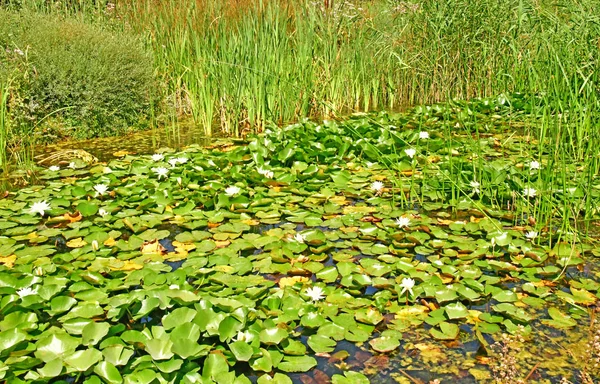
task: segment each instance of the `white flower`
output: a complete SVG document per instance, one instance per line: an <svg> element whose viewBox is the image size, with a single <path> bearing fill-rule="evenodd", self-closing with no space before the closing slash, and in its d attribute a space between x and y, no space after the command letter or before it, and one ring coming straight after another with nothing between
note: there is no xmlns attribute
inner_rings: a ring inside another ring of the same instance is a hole
<svg viewBox="0 0 600 384"><path fill-rule="evenodd" d="M480 183L476 181L472 181L471 180L470 185L473 189L473 193L475 193L479 194L480 192Z"/></svg>
<svg viewBox="0 0 600 384"><path fill-rule="evenodd" d="M259 168L258 167L257 172L260 174L264 176L269 179L271 179L274 177L274 173L270 170Z"/></svg>
<svg viewBox="0 0 600 384"><path fill-rule="evenodd" d="M15 48L13 52L21 56L25 55L24 54L24 52L18 48Z"/></svg>
<svg viewBox="0 0 600 384"><path fill-rule="evenodd" d="M294 237L293 239L298 242L300 243L304 243L305 241L305 236L299 233L297 233Z"/></svg>
<svg viewBox="0 0 600 384"><path fill-rule="evenodd" d="M414 294L412 288L413 288L415 284L415 280L414 280L411 278L403 278L401 283L400 286L402 287L402 291L400 293L401 296L404 292L407 292L411 294L412 295Z"/></svg>
<svg viewBox="0 0 600 384"><path fill-rule="evenodd" d="M408 227L410 224L410 219L404 216L401 217L397 219L396 218L395 224L400 228L404 227Z"/></svg>
<svg viewBox="0 0 600 384"><path fill-rule="evenodd" d="M176 161L181 164L185 164L188 160L188 158L183 157L182 157L175 158Z"/></svg>
<svg viewBox="0 0 600 384"><path fill-rule="evenodd" d="M105 217L103 216L109 215L109 212L102 208L100 208L98 212L98 213L101 217Z"/></svg>
<svg viewBox="0 0 600 384"><path fill-rule="evenodd" d="M108 190L108 186L104 184L98 184L93 186L94 189L97 193L97 195L104 195Z"/></svg>
<svg viewBox="0 0 600 384"><path fill-rule="evenodd" d="M225 193L229 196L233 196L237 194L241 191L239 187L235 186L229 186L229 187L225 189Z"/></svg>
<svg viewBox="0 0 600 384"><path fill-rule="evenodd" d="M534 188L527 187L523 189L523 195L526 197L531 197L529 198L535 197L537 192Z"/></svg>
<svg viewBox="0 0 600 384"><path fill-rule="evenodd" d="M177 179L176 179L178 184L181 185L182 183L182 178L181 177L177 177Z"/></svg>
<svg viewBox="0 0 600 384"><path fill-rule="evenodd" d="M30 209L29 212L32 214L38 213L42 216L44 216L45 212L46 211L51 209L50 205L44 200L45 201L40 201L33 204Z"/></svg>
<svg viewBox="0 0 600 384"><path fill-rule="evenodd" d="M160 161L164 159L164 156L161 154L153 154L151 158L152 160L156 162Z"/></svg>
<svg viewBox="0 0 600 384"><path fill-rule="evenodd" d="M168 163L173 167L174 167L178 164L178 160L177 158L173 158L168 161Z"/></svg>
<svg viewBox="0 0 600 384"><path fill-rule="evenodd" d="M76 166L75 162L70 162L68 166L69 168L74 169L76 168Z"/></svg>
<svg viewBox="0 0 600 384"><path fill-rule="evenodd" d="M404 151L408 157L413 158L415 156L416 152L416 150L412 148L408 148L410 149L405 149Z"/></svg>
<svg viewBox="0 0 600 384"><path fill-rule="evenodd" d="M212 159L211 159L206 163L212 167L216 167L216 165Z"/></svg>
<svg viewBox="0 0 600 384"><path fill-rule="evenodd" d="M384 184L380 181L376 181L371 184L371 189L376 192L379 192L383 190L384 186Z"/></svg>
<svg viewBox="0 0 600 384"><path fill-rule="evenodd" d="M531 161L529 165L530 169L537 169L535 170L540 169L540 163L538 161L534 160L532 161Z"/></svg>
<svg viewBox="0 0 600 384"><path fill-rule="evenodd" d="M37 290L33 289L29 287L26 287L16 292L18 296L22 298L26 296L33 295L37 293Z"/></svg>
<svg viewBox="0 0 600 384"><path fill-rule="evenodd" d="M60 167L55 165L54 166L50 166L48 169L53 172L59 171L60 169Z"/></svg>
<svg viewBox="0 0 600 384"><path fill-rule="evenodd" d="M535 239L538 235L538 232L534 231L530 231L526 233L525 236L527 239L531 240Z"/></svg>
<svg viewBox="0 0 600 384"><path fill-rule="evenodd" d="M34 274L38 276L42 276L44 272L42 268L42 267L37 266L34 270Z"/></svg>
<svg viewBox="0 0 600 384"><path fill-rule="evenodd" d="M306 290L306 295L310 297L313 301L317 301L322 299L325 297L323 289L319 287L311 287Z"/></svg>
<svg viewBox="0 0 600 384"><path fill-rule="evenodd" d="M109 174L112 173L112 169L109 167L103 167L103 173Z"/></svg>
<svg viewBox="0 0 600 384"><path fill-rule="evenodd" d="M158 167L156 168L152 168L152 172L153 170L158 176L159 181L161 177L162 177L166 178L168 173L168 169L164 167Z"/></svg>
<svg viewBox="0 0 600 384"><path fill-rule="evenodd" d="M429 139L429 137L430 137L428 132L426 131L423 131L419 132L419 139Z"/></svg>
<svg viewBox="0 0 600 384"><path fill-rule="evenodd" d="M97 251L99 248L99 244L97 240L93 240L91 244L92 249L93 251Z"/></svg>

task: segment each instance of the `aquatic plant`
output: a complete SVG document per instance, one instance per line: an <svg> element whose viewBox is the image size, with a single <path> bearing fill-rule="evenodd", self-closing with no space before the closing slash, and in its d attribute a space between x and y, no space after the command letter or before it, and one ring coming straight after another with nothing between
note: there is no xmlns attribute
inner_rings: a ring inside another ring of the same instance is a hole
<svg viewBox="0 0 600 384"><path fill-rule="evenodd" d="M0 373L4 380L49 382L55 380L124 381L233 382L265 381L288 382L327 364L332 382L368 382L368 378L400 371L408 364L429 373L426 381L442 380L454 358L433 367L423 367L425 356L443 356L444 351L433 342L474 343L487 355L502 333L538 337L548 330L587 334L591 310L598 302L597 268L585 260L598 252L592 244L580 241L583 235L576 226L558 227L562 212L553 210L532 225L525 214L535 199L560 208L565 195L575 207L585 197L567 191L581 186L576 164L561 170L547 165L547 154L534 155L537 144L518 139L495 115L520 115L513 107L496 98L464 104L420 107L403 114L358 115L344 121L301 122L281 128L273 127L243 144L230 142L206 148L191 146L181 152L138 156L124 154L108 163L86 167L78 160L70 167L38 170L44 184L10 192L0 202L0 314ZM447 122L480 103L494 106L475 116L490 131L470 142L472 120L462 119L464 126L447 133ZM538 158L545 178L564 171L560 184L546 183L541 194L527 198L521 193L527 186L538 185L540 171L526 165ZM539 353L520 363L524 371L556 377L573 373L550 366L532 368L546 356ZM477 355L463 377L479 375L492 361ZM382 359L376 369L357 358L363 354ZM406 360L394 364L387 356L397 352ZM472 195L472 180L482 182L477 195ZM566 355L560 357L576 365L578 374L585 368ZM362 349L354 356L345 351L358 345ZM414 158L406 156L404 149L415 148ZM428 139L419 138L421 131L431 132ZM486 162L473 162L473 152Z"/></svg>

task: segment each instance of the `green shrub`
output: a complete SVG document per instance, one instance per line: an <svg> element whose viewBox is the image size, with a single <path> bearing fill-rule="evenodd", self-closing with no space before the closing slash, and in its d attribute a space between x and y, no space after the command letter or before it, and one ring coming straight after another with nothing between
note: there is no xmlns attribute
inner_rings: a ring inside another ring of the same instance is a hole
<svg viewBox="0 0 600 384"><path fill-rule="evenodd" d="M119 134L130 128L140 128L146 126L157 94L153 76L153 63L151 55L145 51L139 40L125 33L106 31L97 26L73 20L60 19L54 16L26 13L17 13L0 10L0 78L11 76L14 80L8 108L15 133L22 135L33 135L37 140L52 141L62 137L86 138Z"/></svg>

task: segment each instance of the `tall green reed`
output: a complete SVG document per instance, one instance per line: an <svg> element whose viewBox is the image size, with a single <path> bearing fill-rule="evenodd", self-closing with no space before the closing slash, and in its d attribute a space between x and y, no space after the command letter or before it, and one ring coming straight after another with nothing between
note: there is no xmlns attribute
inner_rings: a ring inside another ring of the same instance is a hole
<svg viewBox="0 0 600 384"><path fill-rule="evenodd" d="M8 101L9 93L9 89L10 81L0 78L0 170L7 170L8 156L7 151L9 132Z"/></svg>

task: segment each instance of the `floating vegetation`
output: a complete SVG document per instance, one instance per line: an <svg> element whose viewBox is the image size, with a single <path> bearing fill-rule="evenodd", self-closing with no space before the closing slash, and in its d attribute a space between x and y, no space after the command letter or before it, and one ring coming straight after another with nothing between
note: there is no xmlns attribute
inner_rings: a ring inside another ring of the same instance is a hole
<svg viewBox="0 0 600 384"><path fill-rule="evenodd" d="M500 374L515 380L534 378L539 382L593 376L597 345L589 342L600 287L594 242L570 224L581 216L594 224L598 179L575 177L579 164L556 170L533 138L527 139L505 123L526 115L502 98L462 104L417 108L405 114L360 115L344 121L302 122L252 138L247 145L192 146L180 152L138 156L130 155L88 167L77 159L69 167L55 166L41 170L39 176L46 183L7 194L0 203L0 377L8 382L177 383L321 382L346 383L388 382L438 382L445 379L486 380ZM503 351L511 365L508 370L500 364ZM553 342L556 348L545 350L541 340ZM515 348L522 348L524 360L514 357ZM561 353L561 343L567 343L570 353ZM562 171L559 184L552 181Z"/></svg>

